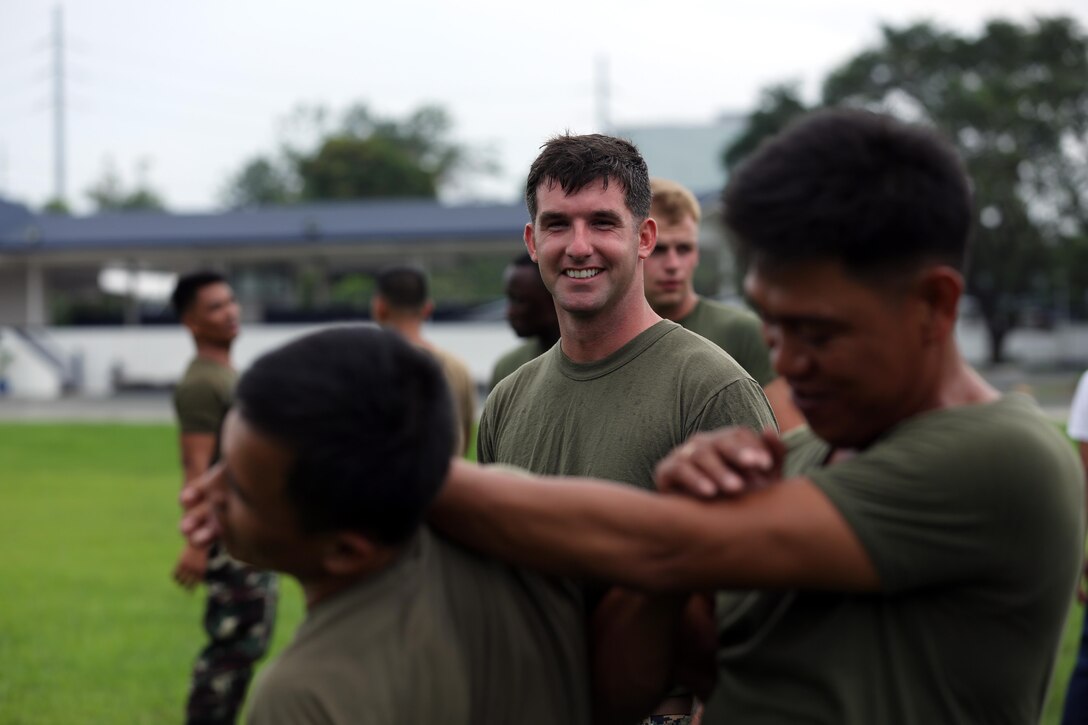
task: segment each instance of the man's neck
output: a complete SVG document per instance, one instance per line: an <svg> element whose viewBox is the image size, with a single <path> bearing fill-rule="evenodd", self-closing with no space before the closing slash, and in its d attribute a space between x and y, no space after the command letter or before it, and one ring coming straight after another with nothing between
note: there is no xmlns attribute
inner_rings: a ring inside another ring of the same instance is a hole
<svg viewBox="0 0 1088 725"><path fill-rule="evenodd" d="M422 322L416 319L398 318L390 318L382 323L382 325L394 330L410 342L415 345L429 349L433 346L422 337Z"/></svg>
<svg viewBox="0 0 1088 725"><path fill-rule="evenodd" d="M562 349L568 358L577 363L588 363L600 360L615 352L640 334L661 320L660 316L652 310L643 296L640 303L636 302L633 309L606 315L600 315L590 318L576 316L562 311L559 317Z"/></svg>
<svg viewBox="0 0 1088 725"><path fill-rule="evenodd" d="M692 290L681 302L673 306L655 308L655 312L663 318L676 322L680 322L693 312L699 300L699 296Z"/></svg>
<svg viewBox="0 0 1088 725"><path fill-rule="evenodd" d="M231 358L231 346L228 344L225 345L199 341L195 341L197 358L208 360L227 367L232 367Z"/></svg>

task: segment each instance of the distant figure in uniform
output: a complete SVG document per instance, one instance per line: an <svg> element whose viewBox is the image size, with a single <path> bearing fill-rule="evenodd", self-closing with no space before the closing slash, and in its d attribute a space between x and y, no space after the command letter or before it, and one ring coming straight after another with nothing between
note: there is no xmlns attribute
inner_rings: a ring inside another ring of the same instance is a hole
<svg viewBox="0 0 1088 725"><path fill-rule="evenodd" d="M252 674L253 664L266 652L274 621L277 593L275 576L232 561L216 540L198 547L187 541L174 568L174 579L187 590L204 581L208 586L204 624L209 640L194 664L186 723L234 723ZM213 272L196 272L179 278L171 300L176 315L191 333L197 352L174 391L174 403L180 430L179 443L185 488L190 486L218 460L220 426L232 402L236 373L231 364L231 346L239 332L239 308L231 288L222 276Z"/></svg>
<svg viewBox="0 0 1088 725"><path fill-rule="evenodd" d="M464 455L469 447L475 415L475 386L468 368L460 358L433 345L422 337L422 325L432 314L434 306L429 296L427 278L423 270L410 266L396 266L382 270L377 277L377 288L371 304L372 318L379 324L397 331L413 344L426 350L440 361L454 399L458 434L456 449L459 455Z"/></svg>
<svg viewBox="0 0 1088 725"><path fill-rule="evenodd" d="M701 207L693 192L676 182L659 178L651 178L651 215L658 223L658 237L656 246L643 265L646 297L655 312L710 340L727 352L763 387L777 420L780 431L785 432L802 424L804 420L790 400L790 393L785 380L777 376L771 364L769 349L763 338L762 325L757 316L745 309L708 299L696 293L694 287L694 273L699 261L699 223L701 219Z"/></svg>
<svg viewBox="0 0 1088 725"><path fill-rule="evenodd" d="M552 347L559 339L560 331L553 298L544 284L537 266L528 253L523 253L513 260L505 271L505 292L508 302L506 317L511 327L519 338L527 339L524 343L503 355L495 364L488 390L494 389L498 382L513 372L523 364L537 357Z"/></svg>
<svg viewBox="0 0 1088 725"><path fill-rule="evenodd" d="M392 332L363 325L325 330L297 340L256 360L239 382L236 405L225 424L223 463L196 489L212 507L222 540L234 556L297 577L306 598L306 617L292 642L259 678L249 711L251 725L393 725L406 723L456 725L589 725L587 649L580 591L573 584L505 566L462 549L423 527L422 519L447 472L455 431L450 394L437 360Z"/></svg>

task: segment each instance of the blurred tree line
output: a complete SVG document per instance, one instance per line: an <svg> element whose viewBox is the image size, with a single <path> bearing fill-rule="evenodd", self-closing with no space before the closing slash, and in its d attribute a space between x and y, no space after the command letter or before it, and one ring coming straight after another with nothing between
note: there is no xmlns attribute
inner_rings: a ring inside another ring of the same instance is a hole
<svg viewBox="0 0 1088 725"><path fill-rule="evenodd" d="M1018 325L1088 314L1088 38L1074 20L1065 17L1038 18L1023 25L1001 19L989 21L976 36L960 35L925 21L897 28L884 25L880 42L849 59L826 76L819 101L810 107L801 98L798 85L785 83L765 89L756 110L749 115L746 131L723 151L722 163L732 171L767 137L780 131L796 116L820 106L851 105L889 112L901 118L932 124L957 146L973 182L977 215L967 278L967 293L973 297L989 331L991 362L1002 361L1007 334Z"/></svg>

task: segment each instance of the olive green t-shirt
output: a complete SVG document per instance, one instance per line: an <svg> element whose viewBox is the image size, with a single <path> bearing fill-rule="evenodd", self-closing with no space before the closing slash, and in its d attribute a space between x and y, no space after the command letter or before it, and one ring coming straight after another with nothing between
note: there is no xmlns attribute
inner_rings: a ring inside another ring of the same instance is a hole
<svg viewBox="0 0 1088 725"><path fill-rule="evenodd" d="M232 368L204 358L196 357L190 363L174 391L173 400L181 433L206 433L218 435L223 420L232 403L237 374Z"/></svg>
<svg viewBox="0 0 1088 725"><path fill-rule="evenodd" d="M559 344L500 382L486 402L479 429L478 454L480 462L510 464L537 474L590 476L628 483L646 489L653 489L653 470L658 461L696 432L738 424L761 430L776 423L761 388L734 360L714 344L672 322L662 320L649 328L611 355L594 363L578 364L568 359Z"/></svg>
<svg viewBox="0 0 1088 725"><path fill-rule="evenodd" d="M795 722L841 724L1038 723L1063 627L1080 569L1084 531L1082 470L1068 442L1030 400L1012 394L992 403L943 409L909 419L852 459L823 466L830 448L805 429L792 438L786 473L806 475L828 497L858 537L879 573L881 592L869 594L806 591L719 596L719 681L706 709L706 725Z"/></svg>
<svg viewBox="0 0 1088 725"><path fill-rule="evenodd" d="M524 364L544 353L548 348L543 347L539 340L535 338L507 352L495 363L490 381L489 390L493 390L501 380L508 376Z"/></svg>
<svg viewBox="0 0 1088 725"><path fill-rule="evenodd" d="M301 624L294 639L257 682L249 717L250 725L416 725L434 722L446 725L566 724L583 725L589 722L588 678L583 617L579 592L569 584L484 559L424 529L395 563L384 571L314 607Z"/></svg>
<svg viewBox="0 0 1088 725"><path fill-rule="evenodd" d="M735 359L761 386L765 386L777 377L770 362L770 354L762 333L762 324L757 316L747 310L700 297L697 304L687 316L677 322L684 327L712 341Z"/></svg>

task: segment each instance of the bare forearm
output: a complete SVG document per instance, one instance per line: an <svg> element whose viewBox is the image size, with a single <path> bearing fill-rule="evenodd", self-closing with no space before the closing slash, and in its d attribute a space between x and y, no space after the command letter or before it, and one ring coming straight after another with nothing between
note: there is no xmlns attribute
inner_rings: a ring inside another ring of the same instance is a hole
<svg viewBox="0 0 1088 725"><path fill-rule="evenodd" d="M673 663L675 659L677 631L685 597L681 595L654 596L617 588L610 591L597 608L593 620L593 689L595 722L599 724L635 722L650 712L664 696L672 681Z"/></svg>
<svg viewBox="0 0 1088 725"><path fill-rule="evenodd" d="M646 573L670 548L670 532L662 532L658 496L626 487L588 479L535 479L497 470L455 463L448 481L433 510L430 521L456 539L489 554L517 564L558 575L620 583L637 588L660 588Z"/></svg>

